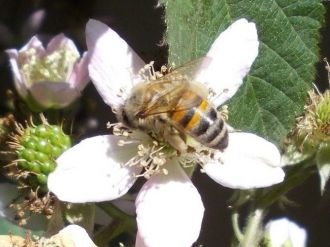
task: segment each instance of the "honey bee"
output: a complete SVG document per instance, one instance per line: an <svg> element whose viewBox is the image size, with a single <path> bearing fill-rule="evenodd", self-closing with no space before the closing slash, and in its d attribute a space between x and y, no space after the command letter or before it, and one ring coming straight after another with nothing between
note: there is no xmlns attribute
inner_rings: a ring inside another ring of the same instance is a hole
<svg viewBox="0 0 330 247"><path fill-rule="evenodd" d="M195 71L196 65L201 64L200 60L183 67L174 70L157 79L139 83L133 87L131 92L117 115L120 121L128 127L141 130L163 138L173 147L181 153L186 152L187 146L185 141L186 135L190 136L201 144L210 148L221 150L225 149L228 144L228 132L221 114L216 109L208 100L209 93L204 85L191 79L189 75Z"/></svg>

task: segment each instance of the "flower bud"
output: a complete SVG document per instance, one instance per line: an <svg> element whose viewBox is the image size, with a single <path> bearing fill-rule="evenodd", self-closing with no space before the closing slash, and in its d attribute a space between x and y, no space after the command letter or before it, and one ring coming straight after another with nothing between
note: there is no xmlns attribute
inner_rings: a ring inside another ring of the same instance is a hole
<svg viewBox="0 0 330 247"><path fill-rule="evenodd" d="M265 244L264 246L269 247L304 247L306 244L306 231L293 222L285 218L274 220L269 222L266 226L266 230L264 238Z"/></svg>
<svg viewBox="0 0 330 247"><path fill-rule="evenodd" d="M43 46L41 42L36 36L32 37L28 43L21 50L11 49L6 51L9 56L12 72L14 78L15 86L19 94L28 104L32 110L39 110L53 108L62 108L68 106L76 99L87 84L89 80L87 69L87 53L83 54L82 58L73 42L62 34L59 34L50 41L46 49Z"/></svg>

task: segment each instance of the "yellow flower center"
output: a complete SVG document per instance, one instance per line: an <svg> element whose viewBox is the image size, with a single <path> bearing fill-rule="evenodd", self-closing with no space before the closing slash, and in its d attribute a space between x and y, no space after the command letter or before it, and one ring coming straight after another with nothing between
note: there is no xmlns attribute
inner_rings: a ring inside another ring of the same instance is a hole
<svg viewBox="0 0 330 247"><path fill-rule="evenodd" d="M68 77L73 69L74 64L80 57L78 53L73 51L64 45L63 45L57 49L53 52L47 55L43 55L37 54L36 48L31 48L23 52L19 52L19 66L22 74L23 74L27 87L33 86L32 84L43 81L63 82L67 81Z"/></svg>

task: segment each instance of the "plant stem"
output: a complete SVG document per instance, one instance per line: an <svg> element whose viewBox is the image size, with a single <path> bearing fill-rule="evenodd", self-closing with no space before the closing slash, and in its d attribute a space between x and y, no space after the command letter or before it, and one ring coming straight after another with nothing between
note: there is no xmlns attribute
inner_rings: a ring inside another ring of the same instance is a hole
<svg viewBox="0 0 330 247"><path fill-rule="evenodd" d="M257 208L250 216L244 233L244 237L239 246L242 247L251 247L258 246L261 234L261 226L260 228L263 218L264 214L264 210L260 208Z"/></svg>
<svg viewBox="0 0 330 247"><path fill-rule="evenodd" d="M235 235L239 242L243 242L242 241L244 237L244 236L241 231L239 226L238 219L239 216L236 210L232 215L231 219L232 219L233 228Z"/></svg>

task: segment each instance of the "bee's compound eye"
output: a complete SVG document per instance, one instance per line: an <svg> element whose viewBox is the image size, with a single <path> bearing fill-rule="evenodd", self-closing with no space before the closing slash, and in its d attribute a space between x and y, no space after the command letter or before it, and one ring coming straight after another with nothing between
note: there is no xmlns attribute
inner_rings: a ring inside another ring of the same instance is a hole
<svg viewBox="0 0 330 247"><path fill-rule="evenodd" d="M144 118L145 116L144 112L143 111L139 111L138 114L137 112L135 116L138 118Z"/></svg>

